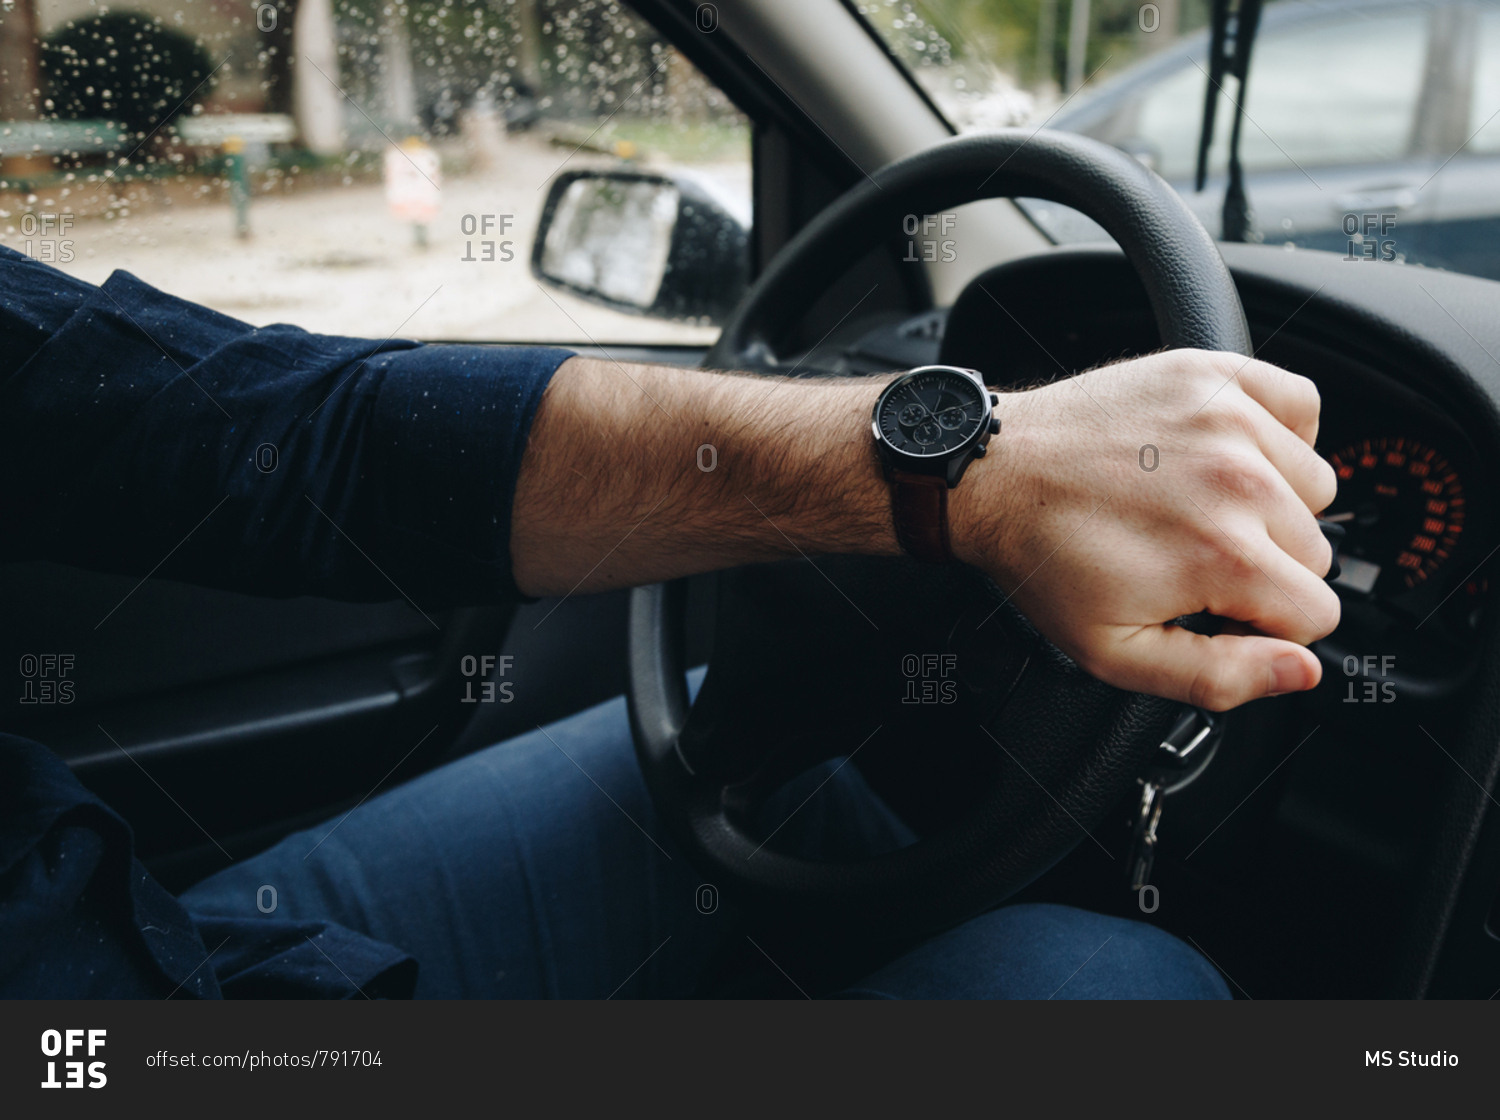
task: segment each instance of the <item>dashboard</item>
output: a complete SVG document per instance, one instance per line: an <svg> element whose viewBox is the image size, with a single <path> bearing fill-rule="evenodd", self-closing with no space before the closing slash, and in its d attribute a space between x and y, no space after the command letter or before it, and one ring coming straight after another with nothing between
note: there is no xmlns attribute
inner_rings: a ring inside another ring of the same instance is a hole
<svg viewBox="0 0 1500 1120"><path fill-rule="evenodd" d="M1258 357L1312 378L1324 399L1317 449L1336 470L1339 494L1323 516L1346 530L1335 587L1344 605L1340 627L1313 647L1343 694L1331 700L1386 699L1445 700L1472 678L1477 666L1500 534L1497 488L1487 479L1484 435L1471 430L1484 411L1458 397L1423 355L1408 323L1390 318L1361 324L1353 308L1320 298L1342 280L1371 280L1369 271L1328 272L1345 263L1325 254L1297 254L1324 271L1289 292L1273 279L1237 276ZM973 279L952 308L862 327L816 364L830 372L865 373L939 362L982 369L991 383L1013 387L1033 385L1160 348L1159 336L1145 291L1123 256L1109 248L1062 249L996 266ZM1439 283L1483 283L1414 269L1397 270L1395 299L1405 317L1419 317L1466 342L1499 371L1498 364L1434 293ZM1275 274L1294 255L1261 251L1254 259ZM1229 259L1255 246L1222 246Z"/></svg>
<svg viewBox="0 0 1500 1120"><path fill-rule="evenodd" d="M1317 448L1336 470L1339 494L1323 516L1345 528L1340 577L1333 583L1344 605L1341 625L1316 649L1353 691L1377 681L1409 696L1445 697L1467 680L1475 668L1489 589L1489 563L1495 552L1494 491L1483 482L1479 452L1460 427L1430 402L1377 369L1326 352L1325 348L1292 338L1278 349L1279 364L1314 377L1324 396L1324 420Z"/></svg>
<svg viewBox="0 0 1500 1120"><path fill-rule="evenodd" d="M1372 333L1351 337L1323 330L1303 300L1287 308L1285 298L1259 304L1247 293L1247 314L1259 357L1313 379L1324 399L1318 449L1339 475L1338 497L1323 516L1345 528L1337 590L1345 608L1338 631L1313 647L1325 664L1325 676L1353 696L1371 693L1434 700L1450 695L1474 674L1490 582L1489 567L1499 544L1494 489L1486 484L1477 443L1458 421L1463 406L1448 406L1436 384L1424 385L1420 368ZM1120 254L1100 249L1057 252L1001 265L975 278L948 313L935 312L870 330L843 354L848 372L938 361L985 370L991 382L1013 386L1036 384L1161 347L1145 291Z"/></svg>
<svg viewBox="0 0 1500 1120"><path fill-rule="evenodd" d="M1205 886L1210 909L1243 934L1245 953L1225 964L1259 991L1366 993L1375 974L1392 994L1487 997L1500 985L1500 812L1492 791L1500 782L1500 625L1490 600L1500 556L1500 484L1494 457L1500 434L1500 284L1452 274L1256 245L1220 245L1245 307L1257 356L1311 378L1323 397L1318 449L1338 475L1338 495L1325 514L1346 530L1335 588L1344 606L1338 630L1313 647L1324 664L1324 683L1310 693L1249 705L1228 721L1226 746L1206 775L1172 802L1174 836L1202 836L1206 846L1176 889ZM856 375L939 362L982 369L997 386L1031 386L1162 346L1146 292L1118 249L1072 245L997 265L975 276L951 308L851 323L804 360L821 371ZM1255 975L1264 944L1297 946Z"/></svg>

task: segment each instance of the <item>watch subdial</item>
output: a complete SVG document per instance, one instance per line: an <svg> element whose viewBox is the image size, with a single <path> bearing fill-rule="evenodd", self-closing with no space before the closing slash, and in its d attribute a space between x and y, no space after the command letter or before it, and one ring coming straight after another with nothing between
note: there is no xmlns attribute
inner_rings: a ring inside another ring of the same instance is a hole
<svg viewBox="0 0 1500 1120"><path fill-rule="evenodd" d="M965 424L967 417L965 409L961 406L946 409L938 414L937 419L942 428L949 431L957 430Z"/></svg>
<svg viewBox="0 0 1500 1120"><path fill-rule="evenodd" d="M904 427L913 428L923 423L928 417L928 411L925 406L917 402L912 402L903 407L898 416L899 421Z"/></svg>
<svg viewBox="0 0 1500 1120"><path fill-rule="evenodd" d="M912 431L912 438L920 445L926 446L936 443L942 436L942 431L938 424L930 419L918 424Z"/></svg>

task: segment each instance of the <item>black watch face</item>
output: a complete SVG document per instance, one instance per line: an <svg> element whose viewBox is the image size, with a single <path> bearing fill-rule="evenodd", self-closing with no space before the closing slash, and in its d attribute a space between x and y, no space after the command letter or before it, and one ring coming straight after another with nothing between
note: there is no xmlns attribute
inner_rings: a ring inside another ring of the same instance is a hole
<svg viewBox="0 0 1500 1120"><path fill-rule="evenodd" d="M937 369L918 372L896 383L882 398L876 418L881 435L897 451L913 456L937 457L949 454L967 445L988 421L990 412L987 393L969 378L959 373Z"/></svg>

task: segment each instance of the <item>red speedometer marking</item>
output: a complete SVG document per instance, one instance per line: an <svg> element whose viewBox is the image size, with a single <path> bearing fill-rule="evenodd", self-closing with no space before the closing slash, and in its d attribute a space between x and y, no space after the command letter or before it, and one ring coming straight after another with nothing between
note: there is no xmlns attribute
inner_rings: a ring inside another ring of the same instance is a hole
<svg viewBox="0 0 1500 1120"><path fill-rule="evenodd" d="M1406 436L1363 439L1328 456L1339 481L1339 497L1327 513L1347 526L1346 553L1374 564L1384 571L1379 583L1390 593L1415 587L1429 578L1456 549L1465 522L1465 500L1459 475L1435 449Z"/></svg>

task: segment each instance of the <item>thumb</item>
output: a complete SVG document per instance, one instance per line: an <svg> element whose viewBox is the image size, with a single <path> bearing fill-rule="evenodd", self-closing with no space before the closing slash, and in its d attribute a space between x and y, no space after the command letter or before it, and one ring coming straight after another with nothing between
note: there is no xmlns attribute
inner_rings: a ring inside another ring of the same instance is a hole
<svg viewBox="0 0 1500 1120"><path fill-rule="evenodd" d="M1118 645L1106 679L1117 687L1169 698L1214 711L1225 711L1255 699L1314 688L1321 679L1321 664L1310 650L1293 642L1258 634L1223 633L1215 636L1200 635L1179 627L1162 625L1139 629Z"/></svg>

